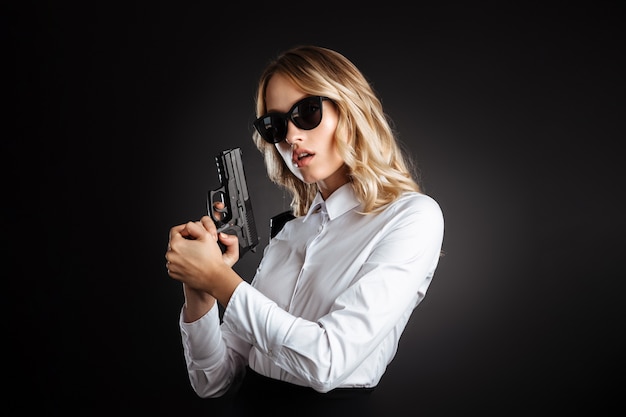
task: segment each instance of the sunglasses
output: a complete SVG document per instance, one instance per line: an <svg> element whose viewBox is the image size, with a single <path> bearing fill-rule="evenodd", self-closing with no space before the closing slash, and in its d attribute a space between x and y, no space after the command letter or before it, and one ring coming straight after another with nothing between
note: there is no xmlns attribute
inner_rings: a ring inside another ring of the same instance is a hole
<svg viewBox="0 0 626 417"><path fill-rule="evenodd" d="M264 140L272 144L278 143L286 139L289 120L298 128L304 130L310 130L316 128L320 123L322 119L322 101L331 99L321 96L311 96L303 99L295 103L287 113L272 112L260 117L253 122L253 125Z"/></svg>

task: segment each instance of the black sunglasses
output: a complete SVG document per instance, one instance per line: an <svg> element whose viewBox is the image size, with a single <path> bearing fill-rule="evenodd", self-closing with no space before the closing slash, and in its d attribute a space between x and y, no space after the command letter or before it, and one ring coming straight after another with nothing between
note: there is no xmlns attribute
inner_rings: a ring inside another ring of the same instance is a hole
<svg viewBox="0 0 626 417"><path fill-rule="evenodd" d="M260 117L253 122L254 126L264 140L272 144L275 144L285 140L288 126L288 121L292 121L297 128L305 130L310 130L316 128L320 123L322 119L322 101L330 99L328 97L318 96L311 96L303 99L295 103L287 113L272 112Z"/></svg>

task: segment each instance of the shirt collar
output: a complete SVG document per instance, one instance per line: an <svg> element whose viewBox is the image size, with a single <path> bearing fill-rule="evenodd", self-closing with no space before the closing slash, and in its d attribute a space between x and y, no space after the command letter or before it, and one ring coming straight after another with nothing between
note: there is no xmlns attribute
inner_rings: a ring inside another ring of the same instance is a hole
<svg viewBox="0 0 626 417"><path fill-rule="evenodd" d="M305 223L311 214L315 212L321 207L323 211L326 211L330 220L332 220L351 210L360 205L358 200L350 183L346 183L332 193L327 200L324 200L319 192L318 192L311 205L308 212L303 220Z"/></svg>

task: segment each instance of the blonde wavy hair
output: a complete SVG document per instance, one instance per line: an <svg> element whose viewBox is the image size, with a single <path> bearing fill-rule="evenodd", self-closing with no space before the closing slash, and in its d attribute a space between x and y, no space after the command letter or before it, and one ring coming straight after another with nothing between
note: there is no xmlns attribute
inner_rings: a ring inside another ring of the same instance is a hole
<svg viewBox="0 0 626 417"><path fill-rule="evenodd" d="M414 177L412 161L404 153L376 94L366 78L354 64L338 52L319 46L303 45L283 52L266 67L259 80L256 99L256 113L258 118L267 112L265 98L267 85L273 74L280 74L289 79L306 94L329 97L335 105L339 116L335 136L335 144L349 170L350 181L357 197L363 205L362 213L375 213L407 191L421 191L419 183ZM255 129L252 140L263 155L268 175L271 181L288 190L292 194L291 209L296 216L306 214L317 192L316 184L306 184L295 176L286 165L275 145L265 142Z"/></svg>

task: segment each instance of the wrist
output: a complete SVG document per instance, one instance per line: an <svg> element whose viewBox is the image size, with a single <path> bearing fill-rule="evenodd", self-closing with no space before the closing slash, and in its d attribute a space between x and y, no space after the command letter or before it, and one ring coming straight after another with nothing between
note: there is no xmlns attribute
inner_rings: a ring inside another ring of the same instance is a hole
<svg viewBox="0 0 626 417"><path fill-rule="evenodd" d="M183 321L187 322L187 323L195 321L199 319L203 316L214 306L216 299L211 295L201 290L192 288L185 284L184 283L183 289L185 300L183 308Z"/></svg>
<svg viewBox="0 0 626 417"><path fill-rule="evenodd" d="M211 293L223 307L226 307L231 297L238 285L244 281L233 269L229 268L221 275L221 278L218 283L212 290Z"/></svg>

